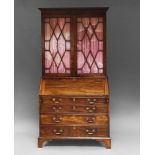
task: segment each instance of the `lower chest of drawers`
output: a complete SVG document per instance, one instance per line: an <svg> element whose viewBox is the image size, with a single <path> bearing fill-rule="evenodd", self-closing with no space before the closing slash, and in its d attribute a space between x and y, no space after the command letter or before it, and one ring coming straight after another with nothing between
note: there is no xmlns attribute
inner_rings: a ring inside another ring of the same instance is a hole
<svg viewBox="0 0 155 155"><path fill-rule="evenodd" d="M82 137L98 137L103 136L101 137L109 136L109 118L108 113L109 109L108 104L109 106L109 98L107 97L100 98L84 97L76 97L64 98L47 96L45 97L40 97L40 136L43 137Z"/></svg>

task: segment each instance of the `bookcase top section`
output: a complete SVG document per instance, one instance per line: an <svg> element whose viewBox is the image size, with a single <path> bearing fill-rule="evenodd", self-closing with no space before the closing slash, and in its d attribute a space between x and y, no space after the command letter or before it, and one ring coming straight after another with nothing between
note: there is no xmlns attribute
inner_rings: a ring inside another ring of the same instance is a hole
<svg viewBox="0 0 155 155"><path fill-rule="evenodd" d="M107 75L106 68L107 65L106 62L106 12L108 9L108 7L86 7L88 8L82 7L84 8L40 8L41 12L41 22L42 44L41 42L42 50L42 78L69 77L91 77L95 76L102 77Z"/></svg>
<svg viewBox="0 0 155 155"><path fill-rule="evenodd" d="M60 96L58 95L64 96L68 95L69 96L87 96L85 95L92 96L104 96L109 95L108 80L105 78L99 78L95 79L89 78L68 78L64 79L42 79L40 83L40 95L49 95Z"/></svg>

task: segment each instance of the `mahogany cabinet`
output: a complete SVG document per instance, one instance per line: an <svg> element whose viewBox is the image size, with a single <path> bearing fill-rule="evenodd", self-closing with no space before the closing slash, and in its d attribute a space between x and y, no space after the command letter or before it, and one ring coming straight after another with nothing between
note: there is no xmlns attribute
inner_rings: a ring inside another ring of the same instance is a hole
<svg viewBox="0 0 155 155"><path fill-rule="evenodd" d="M109 84L107 76L106 68L106 12L109 8L64 8L66 9L58 8L41 8L41 17L42 39L42 75L40 83L39 98L39 130L38 147L42 147L44 142L47 141L65 139L94 139L103 142L106 148L111 148L110 128L109 105Z"/></svg>

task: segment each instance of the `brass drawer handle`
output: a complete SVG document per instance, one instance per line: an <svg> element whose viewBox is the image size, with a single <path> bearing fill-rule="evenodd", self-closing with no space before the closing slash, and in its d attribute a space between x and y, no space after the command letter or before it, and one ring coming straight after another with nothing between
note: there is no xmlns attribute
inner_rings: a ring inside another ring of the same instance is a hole
<svg viewBox="0 0 155 155"><path fill-rule="evenodd" d="M87 117L86 120L88 123L93 123L95 121L95 117Z"/></svg>
<svg viewBox="0 0 155 155"><path fill-rule="evenodd" d="M96 111L96 107L86 107L86 110L91 113L91 112L95 112Z"/></svg>
<svg viewBox="0 0 155 155"><path fill-rule="evenodd" d="M96 133L97 132L96 129L86 129L85 131L88 135L92 135Z"/></svg>
<svg viewBox="0 0 155 155"><path fill-rule="evenodd" d="M60 123L62 119L61 117L53 117L53 121L56 123Z"/></svg>
<svg viewBox="0 0 155 155"><path fill-rule="evenodd" d="M53 106L52 108L55 112L59 112L62 108L61 106Z"/></svg>
<svg viewBox="0 0 155 155"><path fill-rule="evenodd" d="M90 103L91 105L96 103L93 101L89 101L89 105Z"/></svg>
<svg viewBox="0 0 155 155"><path fill-rule="evenodd" d="M53 129L53 133L56 135L60 135L65 131L62 129Z"/></svg>
<svg viewBox="0 0 155 155"><path fill-rule="evenodd" d="M96 103L96 99L88 99L89 104L91 104L91 105Z"/></svg>
<svg viewBox="0 0 155 155"><path fill-rule="evenodd" d="M54 103L59 104L60 102L59 101L55 101Z"/></svg>
<svg viewBox="0 0 155 155"><path fill-rule="evenodd" d="M53 98L52 101L57 104L59 104L62 100L63 99L59 99Z"/></svg>

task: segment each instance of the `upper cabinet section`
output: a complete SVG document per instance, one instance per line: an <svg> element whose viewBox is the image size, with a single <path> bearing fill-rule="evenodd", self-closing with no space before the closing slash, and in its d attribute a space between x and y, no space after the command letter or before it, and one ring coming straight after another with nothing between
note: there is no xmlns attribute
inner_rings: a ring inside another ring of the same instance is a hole
<svg viewBox="0 0 155 155"><path fill-rule="evenodd" d="M69 8L61 9L57 8L53 9L47 8L48 9L40 9L42 17L42 76L50 78L61 77L66 77L96 76L101 77L106 76L106 10L109 8Z"/></svg>

